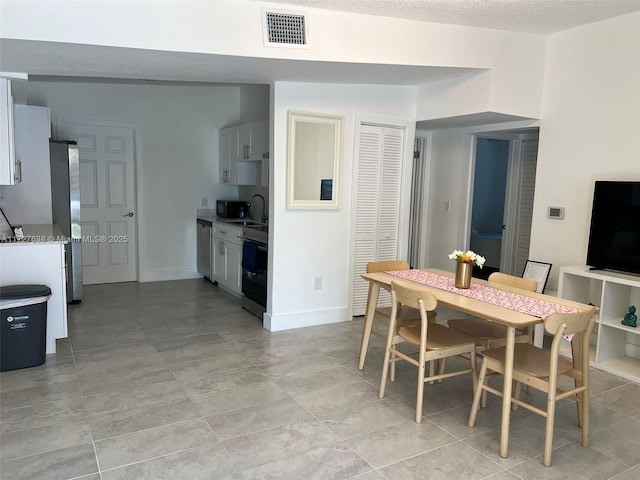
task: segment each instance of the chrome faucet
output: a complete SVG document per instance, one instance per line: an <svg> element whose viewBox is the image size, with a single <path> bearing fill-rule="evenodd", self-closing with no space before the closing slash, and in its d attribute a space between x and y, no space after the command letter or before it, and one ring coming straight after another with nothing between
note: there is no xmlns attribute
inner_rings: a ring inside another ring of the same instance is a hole
<svg viewBox="0 0 640 480"><path fill-rule="evenodd" d="M265 209L266 205L266 203L264 197L260 194L254 194L251 198L247 205L249 209L251 208L254 201L256 197L260 198L262 201L261 222L263 223L267 223L267 217Z"/></svg>

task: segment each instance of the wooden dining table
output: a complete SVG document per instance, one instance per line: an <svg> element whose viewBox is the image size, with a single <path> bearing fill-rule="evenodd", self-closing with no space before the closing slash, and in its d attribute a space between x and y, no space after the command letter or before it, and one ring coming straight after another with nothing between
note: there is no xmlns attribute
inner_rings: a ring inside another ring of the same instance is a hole
<svg viewBox="0 0 640 480"><path fill-rule="evenodd" d="M384 272L362 274L362 278L369 282L368 296L365 316L363 340L361 346L359 369L363 369L368 343L365 339L369 338L372 327L374 313L377 306L380 288L390 288L392 281L414 288L417 286L434 295L440 305L497 323L507 328L502 410L500 453L501 457L507 457L508 453L509 429L511 406L515 335L516 329L543 323L542 318L489 303L462 295L461 292L444 290L401 278ZM482 285L530 297L570 308L579 311L588 310L590 306L576 302L551 296L500 285L492 284L484 280L473 278L471 284ZM453 273L435 269L424 269L425 272L429 272L453 278Z"/></svg>

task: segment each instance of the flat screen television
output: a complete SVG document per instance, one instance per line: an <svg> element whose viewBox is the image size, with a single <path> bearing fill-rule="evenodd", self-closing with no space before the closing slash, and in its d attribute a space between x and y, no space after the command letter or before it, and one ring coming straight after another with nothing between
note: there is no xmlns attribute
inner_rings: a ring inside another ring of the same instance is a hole
<svg viewBox="0 0 640 480"><path fill-rule="evenodd" d="M595 268L621 271L640 274L640 182L622 181L596 181L595 186L587 258L587 264Z"/></svg>

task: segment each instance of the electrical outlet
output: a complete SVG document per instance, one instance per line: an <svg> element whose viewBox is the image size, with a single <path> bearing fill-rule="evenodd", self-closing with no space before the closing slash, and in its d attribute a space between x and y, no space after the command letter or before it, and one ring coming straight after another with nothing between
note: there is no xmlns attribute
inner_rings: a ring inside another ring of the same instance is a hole
<svg viewBox="0 0 640 480"><path fill-rule="evenodd" d="M322 288L322 278L321 276L317 276L315 277L314 278L314 290L321 290Z"/></svg>
<svg viewBox="0 0 640 480"><path fill-rule="evenodd" d="M201 207L208 207L208 197L201 197Z"/></svg>

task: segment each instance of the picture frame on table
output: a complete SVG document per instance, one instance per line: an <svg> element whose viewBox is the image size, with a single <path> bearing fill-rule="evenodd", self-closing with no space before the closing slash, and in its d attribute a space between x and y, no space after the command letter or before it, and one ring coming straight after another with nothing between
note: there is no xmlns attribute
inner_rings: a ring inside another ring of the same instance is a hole
<svg viewBox="0 0 640 480"><path fill-rule="evenodd" d="M552 265L551 263L527 260L522 277L526 279L530 279L536 281L538 285L536 292L539 293L543 293L547 283Z"/></svg>

